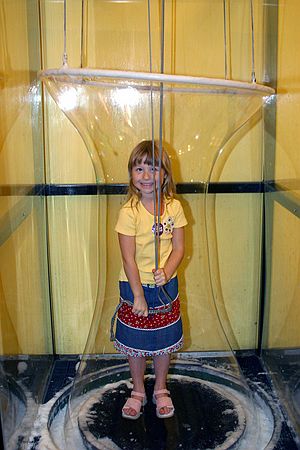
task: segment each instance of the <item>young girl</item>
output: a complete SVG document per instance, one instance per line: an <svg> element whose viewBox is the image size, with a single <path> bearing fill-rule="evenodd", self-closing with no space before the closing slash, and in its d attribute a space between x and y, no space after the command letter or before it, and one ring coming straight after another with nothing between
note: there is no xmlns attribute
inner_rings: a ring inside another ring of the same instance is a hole
<svg viewBox="0 0 300 450"><path fill-rule="evenodd" d="M184 227L187 223L181 204L173 197L174 185L172 177L170 159L163 148L159 175L159 148L155 142L154 146L155 170L153 170L153 156L152 141L142 141L133 149L128 162L129 181L128 202L121 208L115 229L118 233L123 265L121 269L119 280L121 306L118 312L115 346L120 352L127 355L133 382L133 389L122 410L123 417L136 420L140 415L142 406L146 403L144 383L144 374L146 366L146 357L153 357L155 376L153 400L156 405L156 413L159 418L173 417L174 408L166 383L170 360L170 353L177 351L183 344L182 328L176 271L184 255ZM155 230L159 229L160 241L159 246L159 268L155 269ZM161 189L161 210L159 215L157 209L157 190ZM160 225L155 225L154 211L160 218ZM147 314L154 309L163 311L158 314ZM165 312L166 307L171 304L171 311Z"/></svg>

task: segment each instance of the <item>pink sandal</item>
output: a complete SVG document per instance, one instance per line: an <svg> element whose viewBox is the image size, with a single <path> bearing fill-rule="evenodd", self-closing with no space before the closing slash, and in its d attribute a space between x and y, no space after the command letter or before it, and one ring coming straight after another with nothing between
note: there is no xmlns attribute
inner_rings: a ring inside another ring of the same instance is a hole
<svg viewBox="0 0 300 450"><path fill-rule="evenodd" d="M161 389L163 390L154 391L153 396L153 403L156 404L156 414L158 418L168 418L173 416L174 414L175 409L171 398L169 397L170 393L167 389ZM167 413L163 414L160 413L160 409L166 407L170 409L171 410ZM161 394L165 394L164 396L157 398L156 396Z"/></svg>
<svg viewBox="0 0 300 450"><path fill-rule="evenodd" d="M128 419L135 420L139 418L141 414L141 408L147 403L146 396L147 395L134 391L131 392L131 397L128 398L125 404L122 409L122 417ZM126 408L131 408L135 410L136 414L132 416L133 415L126 414L125 409L128 409ZM133 395L139 398L133 398L132 395Z"/></svg>

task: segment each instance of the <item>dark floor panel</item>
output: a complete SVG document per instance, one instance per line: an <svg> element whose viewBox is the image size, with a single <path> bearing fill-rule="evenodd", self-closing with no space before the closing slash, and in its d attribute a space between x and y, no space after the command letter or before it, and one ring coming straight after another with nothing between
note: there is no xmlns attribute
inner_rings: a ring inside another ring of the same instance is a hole
<svg viewBox="0 0 300 450"><path fill-rule="evenodd" d="M295 433L299 449L300 447L300 353L299 349L285 349L281 350L269 350L263 352L262 360L266 371L269 375L273 388L276 392L286 417Z"/></svg>
<svg viewBox="0 0 300 450"><path fill-rule="evenodd" d="M233 408L219 400L211 393L204 397L199 386L179 386L171 383L170 387L176 408L176 414L173 418L166 420L156 419L155 408L151 401L151 392L153 388L153 381L148 380L147 385L148 402L145 408L145 414L136 421L130 421L121 418L121 409L129 393L126 385L116 394L107 393L101 404L94 404L91 416L96 416L99 420L95 422L91 421L88 430L96 439L105 436L110 437L124 450L173 450L177 449L188 450L214 448L222 443L225 435L236 432L237 420ZM262 366L259 358L253 354L237 355L241 369L251 385L263 387L273 399L276 399L267 375ZM77 361L67 361L63 359L56 361L46 400L59 390L73 377ZM287 424L283 423L280 435L274 450L297 450L297 445ZM109 360L99 360L93 362L98 370L110 364ZM185 409L198 411L192 415L188 413L188 420L185 420ZM226 410L231 411L224 423L224 405ZM84 430L80 430L84 440L85 436ZM192 416L196 423L191 423ZM88 448L93 448L88 442ZM125 363L121 358L120 363Z"/></svg>
<svg viewBox="0 0 300 450"><path fill-rule="evenodd" d="M56 393L62 389L74 378L76 371L76 365L79 361L77 359L71 360L61 359L57 359L54 364L51 377L49 381L48 387L44 397L43 402L44 403L48 402Z"/></svg>
<svg viewBox="0 0 300 450"><path fill-rule="evenodd" d="M278 399L277 394L272 387L270 375L266 371L259 357L255 355L242 355L237 357L238 361L243 373L248 380L252 383L257 384L261 384L266 392L268 392L274 399ZM293 430L290 429L286 422L283 422L281 434L277 444L274 450L296 450L300 448L296 443ZM284 411L282 411L284 416ZM279 399L278 402L280 404Z"/></svg>

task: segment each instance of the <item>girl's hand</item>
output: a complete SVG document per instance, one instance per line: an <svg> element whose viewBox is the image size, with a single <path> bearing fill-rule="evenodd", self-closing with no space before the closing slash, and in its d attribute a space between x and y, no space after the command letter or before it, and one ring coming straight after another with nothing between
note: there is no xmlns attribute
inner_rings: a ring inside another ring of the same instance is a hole
<svg viewBox="0 0 300 450"><path fill-rule="evenodd" d="M134 296L134 301L132 311L135 315L142 317L147 317L148 315L148 308L147 303L144 297L145 296L136 296L135 298Z"/></svg>
<svg viewBox="0 0 300 450"><path fill-rule="evenodd" d="M155 284L158 286L162 286L168 282L168 279L164 270L164 268L158 268L157 270L153 269L153 273Z"/></svg>

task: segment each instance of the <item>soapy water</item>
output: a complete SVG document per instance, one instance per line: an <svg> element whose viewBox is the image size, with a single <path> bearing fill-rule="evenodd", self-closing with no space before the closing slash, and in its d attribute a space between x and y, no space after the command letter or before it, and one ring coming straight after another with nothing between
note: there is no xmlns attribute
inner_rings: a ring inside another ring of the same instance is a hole
<svg viewBox="0 0 300 450"><path fill-rule="evenodd" d="M204 436L206 432L206 425L202 423L202 438L201 434L201 419L199 413L188 415L183 421L180 415L180 408L185 396L179 397L180 401L174 402L176 411L174 418L163 421L150 416L155 410L149 397L144 413L138 421L129 421L121 418L121 408L132 386L129 379L124 378L121 366L116 377L120 380L100 386L104 371L98 371L98 387L94 389L96 374L93 374L93 386L89 390L89 379L85 379L86 392L76 397L72 403L71 416L66 421L67 401L71 391L71 386L66 387L55 395L50 401L40 407L29 444L28 450L67 450L71 449L82 450L88 448L110 450L130 450L156 447L146 446L147 438L141 435L145 430L145 423L157 420L154 429L165 421L172 434L177 430L176 445L169 448L186 448L195 450L206 448L222 450L230 448L245 450L252 448L255 441L255 450L273 449L280 435L282 420L280 410L276 404L263 389L257 386L253 398L254 405L251 409L249 398L236 382L220 370L214 370L210 367L202 367L198 377L192 376L180 365L178 373L170 374L169 385L172 393L177 391L185 394L187 388L191 389L192 398L200 393L208 392L206 399L215 396L212 405L219 402L222 406L216 426L221 428L223 421L230 424L230 428L221 430L223 434L220 442L215 441L213 446L208 446L208 436ZM153 382L153 377L149 374L146 378L146 386ZM188 406L192 411L195 407L192 401ZM176 427L172 430L172 421L176 421ZM188 444L190 436L194 436L194 440ZM197 438L202 439L202 443L195 443ZM117 415L110 419L111 412ZM153 439L153 429L149 439ZM211 418L216 414L212 411ZM205 397L202 406L206 404ZM212 434L216 435L215 429Z"/></svg>

